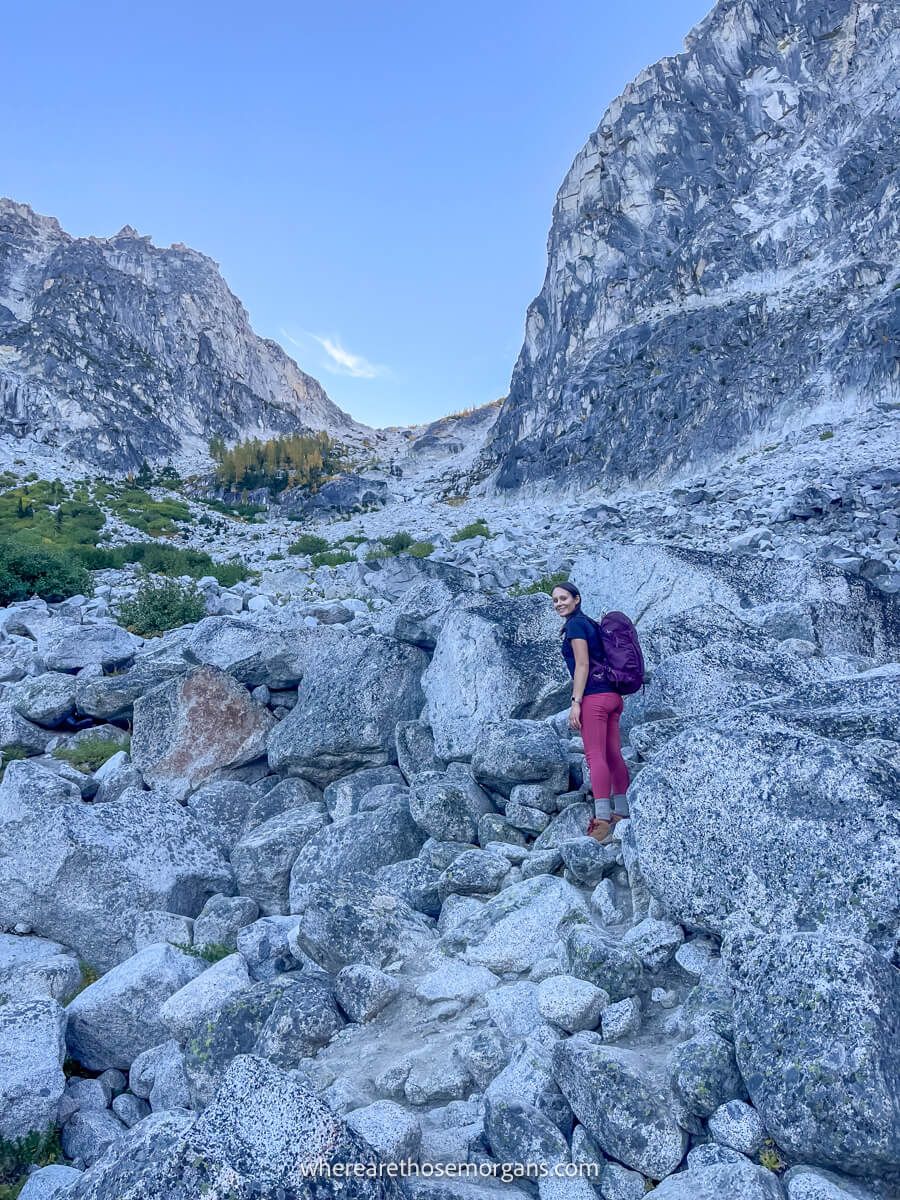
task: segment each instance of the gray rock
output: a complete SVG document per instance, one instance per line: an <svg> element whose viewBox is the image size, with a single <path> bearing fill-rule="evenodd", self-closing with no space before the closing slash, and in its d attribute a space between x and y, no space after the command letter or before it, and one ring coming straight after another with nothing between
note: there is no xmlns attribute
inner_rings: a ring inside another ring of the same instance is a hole
<svg viewBox="0 0 900 1200"><path fill-rule="evenodd" d="M731 1043L713 1033L698 1035L679 1044L671 1053L669 1063L669 1077L673 1092L682 1102L690 1113L708 1119L720 1106L733 1099L740 1099L745 1093Z"/></svg>
<svg viewBox="0 0 900 1200"><path fill-rule="evenodd" d="M638 997L630 997L605 1006L602 1015L602 1033L605 1041L612 1042L636 1033L640 1027L641 1021L641 1006Z"/></svg>
<svg viewBox="0 0 900 1200"><path fill-rule="evenodd" d="M489 798L473 781L471 786L456 776L430 774L416 777L410 792L409 807L413 820L428 834L441 841L473 842L479 835L479 820L492 809Z"/></svg>
<svg viewBox="0 0 900 1200"><path fill-rule="evenodd" d="M538 1008L544 1019L570 1033L595 1029L599 1022L601 1014L609 1002L608 993L586 981L567 975L554 975L543 980L538 987Z"/></svg>
<svg viewBox="0 0 900 1200"><path fill-rule="evenodd" d="M68 1158L82 1162L89 1166L96 1162L110 1145L122 1137L125 1132L125 1127L114 1114L106 1110L100 1111L78 1111L63 1127L61 1138L63 1152Z"/></svg>
<svg viewBox="0 0 900 1200"><path fill-rule="evenodd" d="M351 1021L363 1023L371 1020L398 996L400 987L396 978L372 966L361 964L351 964L341 969L335 980L335 998Z"/></svg>
<svg viewBox="0 0 900 1200"><path fill-rule="evenodd" d="M150 910L136 914L133 932L133 944L136 952L148 946L162 942L167 942L176 946L190 946L193 941L193 919L181 915L157 910Z"/></svg>
<svg viewBox="0 0 900 1200"><path fill-rule="evenodd" d="M137 655L132 666L127 670L104 675L97 666L89 666L79 672L75 679L75 696L77 708L80 713L102 720L116 719L129 716L136 699L166 681L185 674L189 668L179 654L148 654Z"/></svg>
<svg viewBox="0 0 900 1200"><path fill-rule="evenodd" d="M720 1163L690 1169L668 1177L654 1190L658 1192L661 1200L720 1200L724 1197L739 1197L743 1200L782 1200L783 1194L777 1175L753 1163L743 1162L739 1163Z"/></svg>
<svg viewBox="0 0 900 1200"><path fill-rule="evenodd" d="M545 829L534 841L533 850L537 852L552 849L560 849L565 841L585 836L589 822L594 814L593 803L577 802L566 807L563 811L553 818Z"/></svg>
<svg viewBox="0 0 900 1200"><path fill-rule="evenodd" d="M190 662L227 672L246 687L266 686L277 689L294 687L300 680L305 670L310 652L308 641L296 630L277 629L259 619L253 620L230 616L209 616L196 625L184 645L184 655Z"/></svg>
<svg viewBox="0 0 900 1200"><path fill-rule="evenodd" d="M159 1010L159 1019L168 1034L181 1042L186 1041L208 1016L220 1009L226 1002L239 995L251 986L251 980L244 961L236 952L203 969L167 998Z"/></svg>
<svg viewBox="0 0 900 1200"><path fill-rule="evenodd" d="M465 895L476 894L489 894L497 891L510 868L509 860L483 850L472 850L459 855L445 870L440 877L439 886L441 895L445 897L451 894Z"/></svg>
<svg viewBox="0 0 900 1200"><path fill-rule="evenodd" d="M89 1110L104 1111L109 1107L112 1098L111 1090L105 1087L100 1078L83 1078L75 1077L68 1080L66 1084L64 1095L66 1101L71 1101L77 1111L85 1111Z"/></svg>
<svg viewBox="0 0 900 1200"><path fill-rule="evenodd" d="M403 784L404 778L399 769L391 764L387 766L365 768L343 776L327 785L324 791L324 802L332 819L337 820L350 816L357 812L364 797L372 790L386 784ZM306 782L293 780L285 782Z"/></svg>
<svg viewBox="0 0 900 1200"><path fill-rule="evenodd" d="M289 1195L301 1200L310 1200L321 1189L305 1175L312 1163L375 1163L375 1153L340 1121L302 1082L257 1057L240 1056L229 1066L212 1102L190 1126L181 1119L174 1128L135 1142L138 1128L127 1135L119 1154L110 1154L80 1181L72 1200L122 1200L126 1197L165 1197L169 1200L195 1200L196 1196L233 1194L267 1200ZM352 1175L342 1181L341 1191L346 1200L386 1200L397 1193L389 1180L354 1179Z"/></svg>
<svg viewBox="0 0 900 1200"><path fill-rule="evenodd" d="M210 667L199 667L184 677L161 684L135 701L131 752L133 761L149 782L187 784L188 788L196 788L218 770L247 763L265 753L267 735L275 720L268 711L254 704L246 690L229 675Z"/></svg>
<svg viewBox="0 0 900 1200"><path fill-rule="evenodd" d="M197 819L207 830L225 855L229 854L243 833L251 810L258 801L257 795L248 784L234 780L215 780L202 785L188 797L187 806Z"/></svg>
<svg viewBox="0 0 900 1200"><path fill-rule="evenodd" d="M539 876L512 885L485 903L477 912L442 937L441 946L446 953L460 953L468 962L497 971L525 971L546 953L546 947L573 925L588 922L587 909L579 892L569 884L555 876Z"/></svg>
<svg viewBox="0 0 900 1200"><path fill-rule="evenodd" d="M893 799L900 784L898 773L881 760L808 735L723 733L700 729L683 734L669 743L664 766L652 764L640 773L629 792L637 850L647 885L679 923L723 935L730 917L741 916L764 928L803 928L812 923L886 944L900 918L900 894L894 883L900 870L900 836L894 824ZM730 831L715 850L716 871L708 871L709 829ZM854 835L846 837L846 794L854 796Z"/></svg>
<svg viewBox="0 0 900 1200"><path fill-rule="evenodd" d="M0 1005L0 1137L11 1141L55 1124L57 1107L64 1093L65 1079L62 1068L65 1054L65 1012L53 999L15 1001Z"/></svg>
<svg viewBox="0 0 900 1200"><path fill-rule="evenodd" d="M263 822L292 808L299 808L309 804L321 807L324 802L322 792L306 780L290 777L277 782L277 776L270 776L259 782L254 789L256 798L247 813L242 831L245 834Z"/></svg>
<svg viewBox="0 0 900 1200"><path fill-rule="evenodd" d="M241 929L253 923L259 916L258 904L250 897L217 895L209 898L193 923L193 941L198 947L211 946L223 946L232 951L237 947L237 935Z"/></svg>
<svg viewBox="0 0 900 1200"><path fill-rule="evenodd" d="M618 844L601 845L595 838L586 837L577 837L561 842L559 849L559 853L568 872L575 881L587 887L594 887L606 875L614 870L620 859L620 852Z"/></svg>
<svg viewBox="0 0 900 1200"><path fill-rule="evenodd" d="M708 1126L710 1134L718 1143L747 1156L757 1153L763 1144L765 1129L760 1115L754 1108L738 1099L731 1099L715 1109L709 1116Z"/></svg>
<svg viewBox="0 0 900 1200"><path fill-rule="evenodd" d="M568 935L566 945L571 973L579 978L587 980L605 991L613 1001L620 1001L640 991L645 982L642 964L635 954L619 941L592 927L577 924Z"/></svg>
<svg viewBox="0 0 900 1200"><path fill-rule="evenodd" d="M231 854L231 862L240 891L254 899L264 915L286 913L289 909L289 896L291 869L303 847L325 825L325 817L318 807L307 805L301 808L291 809L269 819L246 834L237 844Z"/></svg>
<svg viewBox="0 0 900 1200"><path fill-rule="evenodd" d="M0 933L0 994L8 999L34 999L49 997L64 1003L81 984L81 969L76 959L65 952L61 944L41 938Z"/></svg>
<svg viewBox="0 0 900 1200"><path fill-rule="evenodd" d="M129 1073L129 1087L134 1095L149 1102L153 1112L189 1107L191 1102L189 1083L182 1053L175 1040L169 1040L151 1048L138 1056L132 1064Z"/></svg>
<svg viewBox="0 0 900 1200"><path fill-rule="evenodd" d="M178 805L149 793L128 791L115 803L91 806L76 800L41 799L35 788L19 786L30 777L31 763L19 763L20 772L7 771L0 787L0 818L5 836L0 845L0 923L27 922L39 934L59 939L97 969L105 970L131 954L136 913L143 910L161 910L193 915L211 894L232 890L229 868L194 818Z"/></svg>
<svg viewBox="0 0 900 1200"><path fill-rule="evenodd" d="M444 768L444 764L435 754L434 739L430 726L422 721L405 721L398 723L395 732L395 738L398 766L408 784L412 784L418 775L428 772L441 772Z"/></svg>
<svg viewBox="0 0 900 1200"><path fill-rule="evenodd" d="M74 672L95 663L106 669L116 668L128 662L135 654L141 643L139 639L122 628L114 624L83 625L66 622L50 628L38 636L38 650L49 671Z"/></svg>
<svg viewBox="0 0 900 1200"><path fill-rule="evenodd" d="M19 1200L51 1200L65 1193L66 1189L80 1178L82 1171L58 1163L38 1169L29 1176L19 1196Z"/></svg>
<svg viewBox="0 0 900 1200"><path fill-rule="evenodd" d="M384 1162L399 1162L406 1159L418 1159L421 1136L420 1119L399 1104L386 1100L380 1100L346 1114L346 1124L377 1152Z"/></svg>
<svg viewBox="0 0 900 1200"><path fill-rule="evenodd" d="M684 939L684 933L680 926L668 921L648 917L629 929L622 937L622 945L633 951L649 971L654 973L671 960Z"/></svg>
<svg viewBox="0 0 900 1200"><path fill-rule="evenodd" d="M204 963L166 944L150 945L115 967L80 993L68 1006L67 1045L70 1055L90 1070L128 1067L139 1054L164 1040L167 1032L160 1011L166 999L203 971Z"/></svg>
<svg viewBox="0 0 900 1200"><path fill-rule="evenodd" d="M254 1051L270 1062L285 1068L296 1068L329 1042L344 1027L345 1021L334 1000L332 984L328 977L311 970L287 981L288 985L280 990L262 1024L254 1045ZM197 1050L192 1046L192 1052L196 1061ZM221 1013L217 1019L222 1025Z"/></svg>
<svg viewBox="0 0 900 1200"><path fill-rule="evenodd" d="M519 1046L503 1069L485 1088L485 1101L492 1103L502 1100L511 1103L525 1104L538 1109L567 1137L573 1125L572 1110L554 1075L553 1058L553 1044L543 1044L534 1039L528 1039ZM554 1044L558 1046L565 1044L562 1040Z"/></svg>
<svg viewBox="0 0 900 1200"><path fill-rule="evenodd" d="M473 773L480 782L507 795L516 784L531 782L545 782L556 792L563 792L567 786L569 773L567 755L550 725L544 721L508 720L487 722L481 725L478 742L474 749L472 760Z"/></svg>
<svg viewBox="0 0 900 1200"><path fill-rule="evenodd" d="M112 1111L127 1128L131 1128L147 1117L151 1111L151 1105L145 1100L141 1099L129 1092L127 1092L114 1098L111 1105Z"/></svg>
<svg viewBox="0 0 900 1200"><path fill-rule="evenodd" d="M566 1139L555 1125L537 1108L496 1098L485 1103L485 1131L494 1156L499 1162L524 1164L535 1163L549 1167L568 1162L569 1156Z"/></svg>
<svg viewBox="0 0 900 1200"><path fill-rule="evenodd" d="M900 977L894 968L872 948L849 938L834 939L815 933L737 937L729 947L728 967L735 984L735 1045L739 1067L754 1105L772 1138L793 1157L856 1174L895 1173L900 1165L900 1114L895 1099L900 1090L895 1030L900 1026Z"/></svg>
<svg viewBox="0 0 900 1200"><path fill-rule="evenodd" d="M472 757L485 724L511 718L521 719L546 717L562 708L570 683L558 649L558 622L544 596L528 596L513 600L463 596L456 600L440 631L431 663L423 678L429 723L434 731L436 752L443 759Z"/></svg>
<svg viewBox="0 0 900 1200"><path fill-rule="evenodd" d="M553 1062L555 1078L578 1118L603 1151L620 1162L655 1179L662 1179L676 1169L686 1152L687 1136L675 1119L665 1085L641 1055L633 1051L605 1046L592 1034L577 1034L554 1047Z"/></svg>
<svg viewBox="0 0 900 1200"><path fill-rule="evenodd" d="M297 704L272 732L269 741L269 762L273 770L288 768L322 786L355 768L388 764L395 755L394 733L397 722L417 717L423 702L420 679L428 659L421 650L384 638L341 636L328 645L328 651L313 660L299 687Z"/></svg>
<svg viewBox="0 0 900 1200"><path fill-rule="evenodd" d="M789 1168L781 1179L789 1200L876 1200L876 1194L847 1177L815 1167L804 1165L797 1165Z"/></svg>
<svg viewBox="0 0 900 1200"><path fill-rule="evenodd" d="M8 704L0 702L0 750L7 752L13 751L20 755L37 755L44 752L52 739L52 734L22 717Z"/></svg>
<svg viewBox="0 0 900 1200"><path fill-rule="evenodd" d="M421 955L434 946L434 935L426 919L406 905L399 897L376 889L374 885L358 878L328 884L312 884L297 895L293 906L297 921L296 944L325 970L335 973L345 966L357 962L381 968L396 959Z"/></svg>
<svg viewBox="0 0 900 1200"><path fill-rule="evenodd" d="M47 672L40 675L25 679L18 683L13 690L12 706L16 712L28 720L42 726L55 727L75 712L75 681L71 675L61 672Z"/></svg>
<svg viewBox="0 0 900 1200"><path fill-rule="evenodd" d="M290 896L292 905L296 894L309 884L344 878L358 872L374 873L381 867L412 858L417 855L425 839L423 832L411 818L408 801L401 797L389 801L376 810L360 812L320 828L301 846L292 866Z"/></svg>

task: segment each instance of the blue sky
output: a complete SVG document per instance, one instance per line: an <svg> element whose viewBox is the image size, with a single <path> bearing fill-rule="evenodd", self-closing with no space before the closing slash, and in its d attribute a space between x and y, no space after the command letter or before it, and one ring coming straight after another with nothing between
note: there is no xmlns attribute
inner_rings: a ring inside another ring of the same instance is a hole
<svg viewBox="0 0 900 1200"><path fill-rule="evenodd" d="M392 0L236 4L229 0L122 4L51 2L6 7L1 55L5 112L0 191L54 216L73 234L109 236L127 222L162 245L183 241L215 258L261 334L275 338L355 417L376 425L413 423L504 395L522 338L525 309L543 282L546 239L555 192L573 158L616 93L646 64L681 49L683 35L707 12L712 0L632 0L631 4L489 0L429 4Z"/></svg>

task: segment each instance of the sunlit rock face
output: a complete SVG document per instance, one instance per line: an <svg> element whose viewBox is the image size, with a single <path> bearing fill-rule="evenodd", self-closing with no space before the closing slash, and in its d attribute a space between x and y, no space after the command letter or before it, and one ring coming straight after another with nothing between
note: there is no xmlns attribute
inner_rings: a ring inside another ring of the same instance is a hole
<svg viewBox="0 0 900 1200"><path fill-rule="evenodd" d="M113 472L205 449L210 438L266 437L305 428L340 432L354 423L331 402L318 382L300 370L276 343L256 336L241 302L231 293L213 260L181 244L162 249L127 226L110 239L70 237L53 218L36 215L28 206L0 198L0 431L43 442L84 463Z"/></svg>
<svg viewBox="0 0 900 1200"><path fill-rule="evenodd" d="M856 0L722 0L686 40L686 51L644 70L615 101L575 160L558 194L549 237L547 278L527 314L525 340L485 461L504 489L569 470L579 482L648 479L704 464L755 433L761 440L815 415L832 419L859 406L896 403L900 389L896 351L900 325L900 295L895 268L900 230L897 172L900 153L896 76L900 15L896 4Z"/></svg>

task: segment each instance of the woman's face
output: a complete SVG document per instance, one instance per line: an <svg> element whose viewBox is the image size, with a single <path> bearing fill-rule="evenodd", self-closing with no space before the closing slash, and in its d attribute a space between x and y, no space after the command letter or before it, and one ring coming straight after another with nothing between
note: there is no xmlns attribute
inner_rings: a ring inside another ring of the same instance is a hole
<svg viewBox="0 0 900 1200"><path fill-rule="evenodd" d="M555 610L560 617L566 618L578 608L579 604L579 600L573 596L565 589L558 587L552 591L552 600Z"/></svg>

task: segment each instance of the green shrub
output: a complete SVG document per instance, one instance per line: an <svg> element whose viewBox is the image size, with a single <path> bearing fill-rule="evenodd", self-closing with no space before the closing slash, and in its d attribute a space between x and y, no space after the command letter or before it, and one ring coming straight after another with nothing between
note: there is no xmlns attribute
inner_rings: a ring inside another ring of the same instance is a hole
<svg viewBox="0 0 900 1200"><path fill-rule="evenodd" d="M249 520L260 514L268 511L266 506L246 503L239 503L231 504L215 499L204 499L200 502L210 508L225 515L245 520Z"/></svg>
<svg viewBox="0 0 900 1200"><path fill-rule="evenodd" d="M828 440L834 437L834 430L825 430L820 433L819 438L821 440Z"/></svg>
<svg viewBox="0 0 900 1200"><path fill-rule="evenodd" d="M45 1132L33 1131L24 1137L12 1140L0 1138L0 1200L14 1200L25 1185L30 1167L41 1167L64 1161L57 1129L48 1128Z"/></svg>
<svg viewBox="0 0 900 1200"><path fill-rule="evenodd" d="M189 955L210 963L214 963L222 960L234 952L227 944L215 942L198 946L181 943L172 943L176 948Z"/></svg>
<svg viewBox="0 0 900 1200"><path fill-rule="evenodd" d="M121 750L128 750L131 740L118 741L108 738L88 737L71 746L61 746L52 751L54 757L69 764L78 770L87 774L92 773L105 763L110 758Z"/></svg>
<svg viewBox="0 0 900 1200"><path fill-rule="evenodd" d="M408 547L407 553L412 556L418 558L426 558L433 552L435 548L433 543L425 541L417 541Z"/></svg>
<svg viewBox="0 0 900 1200"><path fill-rule="evenodd" d="M164 542L138 542L116 547L85 547L76 552L81 562L91 570L108 569L120 569L127 563L140 563L148 573L178 577L186 575L196 579L206 575L214 576L222 587L228 587L247 577L247 568L243 563L236 561L225 563L215 562L206 552L178 547Z"/></svg>
<svg viewBox="0 0 900 1200"><path fill-rule="evenodd" d="M205 601L195 584L183 585L174 580L166 580L158 583L148 579L142 584L134 597L121 603L118 608L117 615L119 622L132 632L145 637L154 637L182 625L198 621L206 614Z"/></svg>
<svg viewBox="0 0 900 1200"><path fill-rule="evenodd" d="M288 553L295 555L314 555L326 552L329 548L329 540L314 534L307 533L302 535L288 547Z"/></svg>
<svg viewBox="0 0 900 1200"><path fill-rule="evenodd" d="M515 597L539 593L551 594L554 588L568 579L567 573L562 571L541 578L527 585L516 584L508 589L508 595Z"/></svg>
<svg viewBox="0 0 900 1200"><path fill-rule="evenodd" d="M79 562L70 555L19 545L11 541L1 541L0 546L0 605L7 605L15 601L26 599L35 594L48 601L60 601L76 594L91 595L92 585L90 575Z"/></svg>
<svg viewBox="0 0 900 1200"><path fill-rule="evenodd" d="M382 542L392 555L397 555L408 549L412 545L414 541L413 537L406 531L398 531Z"/></svg>
<svg viewBox="0 0 900 1200"><path fill-rule="evenodd" d="M487 525L484 519L480 519L467 525L453 534L450 540L454 542L459 542L481 536L486 538L491 536Z"/></svg>
<svg viewBox="0 0 900 1200"><path fill-rule="evenodd" d="M311 560L314 567L324 566L335 567L346 563L355 561L355 556L351 553L347 551L337 550L332 550L319 553L313 555Z"/></svg>

